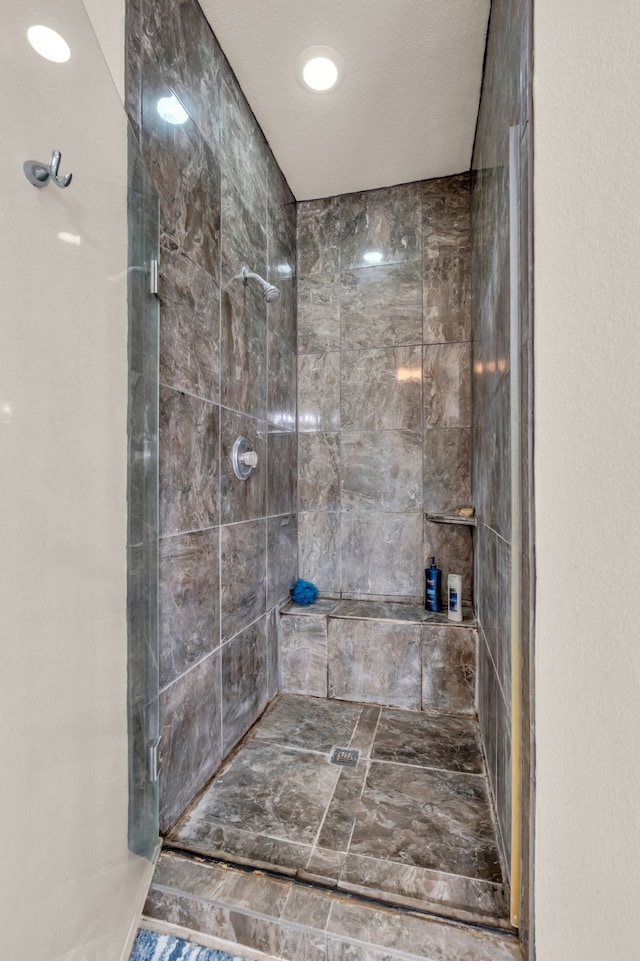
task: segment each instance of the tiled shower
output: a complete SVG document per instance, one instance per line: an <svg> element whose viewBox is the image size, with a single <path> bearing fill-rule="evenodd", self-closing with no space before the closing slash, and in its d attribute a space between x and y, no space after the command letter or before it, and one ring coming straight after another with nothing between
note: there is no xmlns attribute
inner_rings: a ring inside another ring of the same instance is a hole
<svg viewBox="0 0 640 961"><path fill-rule="evenodd" d="M347 601L407 605L415 652L399 671L417 694L394 706L428 712L438 708L425 697L425 677L441 672L432 690L446 689L447 667L455 678L457 712L471 714L475 708L476 624L468 620L465 633L426 634L420 616L425 567L433 554L444 571L462 574L464 603L475 603L480 616L477 702L505 869L509 851L508 537L506 492L494 476L508 466L508 437L500 433L509 373L500 367L509 331L486 332L504 312L497 280L504 267L504 239L494 228L504 218L504 155L485 157L495 124L505 124L505 108L489 82L483 96L473 172L297 204L196 1L128 0L128 114L160 198L161 263L160 310L160 826L168 831L281 690L296 692L288 634L293 618L279 616L297 574L313 581L330 603ZM495 72L501 42L510 52L516 73L528 44L526 4L511 12L494 3L487 70ZM327 683L327 622L322 616L314 627L326 661L314 661L316 687L298 693L377 701ZM229 459L237 436L246 436L258 454L258 468L247 483L234 478ZM268 305L240 276L244 264L280 288L280 300ZM160 118L155 105L161 96L177 98L189 115L185 123L171 126ZM480 495L478 528L441 521ZM374 655L384 660L390 632L364 620L356 630L379 642Z"/></svg>

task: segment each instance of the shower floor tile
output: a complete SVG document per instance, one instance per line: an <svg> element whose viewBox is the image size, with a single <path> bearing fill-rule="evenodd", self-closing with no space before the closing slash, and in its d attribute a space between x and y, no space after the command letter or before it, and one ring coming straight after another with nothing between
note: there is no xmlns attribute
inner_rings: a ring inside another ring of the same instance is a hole
<svg viewBox="0 0 640 961"><path fill-rule="evenodd" d="M478 730L473 718L439 716L284 693L273 702L236 752L170 834L166 844L236 863L250 864L393 903L434 910L465 920L484 920L507 925L507 902ZM356 748L360 753L356 767L341 767L329 762L335 747Z"/></svg>

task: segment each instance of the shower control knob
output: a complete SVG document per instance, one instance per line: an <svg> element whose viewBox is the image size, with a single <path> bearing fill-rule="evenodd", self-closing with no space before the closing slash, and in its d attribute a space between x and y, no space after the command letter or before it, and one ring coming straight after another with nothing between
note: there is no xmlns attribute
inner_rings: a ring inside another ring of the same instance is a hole
<svg viewBox="0 0 640 961"><path fill-rule="evenodd" d="M238 437L234 444L231 457L234 472L237 477L242 480L246 480L251 474L253 470L258 465L258 456L247 439L243 437Z"/></svg>
<svg viewBox="0 0 640 961"><path fill-rule="evenodd" d="M239 459L242 463L253 468L257 467L258 459L257 453L254 451L249 451L239 456Z"/></svg>

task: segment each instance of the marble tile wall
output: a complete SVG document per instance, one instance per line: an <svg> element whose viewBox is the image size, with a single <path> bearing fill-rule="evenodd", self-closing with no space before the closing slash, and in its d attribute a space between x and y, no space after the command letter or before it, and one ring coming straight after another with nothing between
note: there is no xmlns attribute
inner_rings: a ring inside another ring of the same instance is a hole
<svg viewBox="0 0 640 961"><path fill-rule="evenodd" d="M292 195L196 0L127 0L127 107L131 123L160 199L160 620L161 730L160 767L161 829L167 830L277 691L279 675L276 608L287 595L297 572L296 311L296 205ZM230 466L230 451L238 434L248 437L258 454L259 465L247 482L237 480ZM239 275L244 264L280 287L281 299L267 306L255 284L245 286ZM187 114L184 124L168 124L158 113L158 99L174 96Z"/></svg>
<svg viewBox="0 0 640 961"><path fill-rule="evenodd" d="M471 328L469 210L469 177L462 175L298 204L298 452L300 573L326 593L345 597L421 601L425 565L435 549L442 570L462 573L464 600L472 599L472 561L470 533L435 531L436 524L423 524L423 512L445 513L471 501Z"/></svg>
<svg viewBox="0 0 640 961"><path fill-rule="evenodd" d="M284 608L281 617L281 689L288 693L398 707L435 714L476 715L476 669L478 637L472 618L453 625L444 613L440 624L418 604L398 603L379 603L369 600L343 600L321 599L308 609L291 603Z"/></svg>
<svg viewBox="0 0 640 961"><path fill-rule="evenodd" d="M511 823L510 799L511 703L510 627L511 555L512 547L510 469L509 204L509 127L520 124L520 297L522 332L520 348L523 386L520 405L522 429L523 513L522 567L523 573L522 623L523 627L523 766L519 774L523 791L523 846L525 865L530 858L532 658L531 608L532 532L530 499L532 415L530 367L532 358L530 209L531 205L531 0L496 0L492 4L480 110L472 165L471 208L471 261L473 365L473 497L478 516L475 550L475 597L479 628L479 716L506 862L509 866ZM531 889L528 869L523 872L521 936L528 939Z"/></svg>

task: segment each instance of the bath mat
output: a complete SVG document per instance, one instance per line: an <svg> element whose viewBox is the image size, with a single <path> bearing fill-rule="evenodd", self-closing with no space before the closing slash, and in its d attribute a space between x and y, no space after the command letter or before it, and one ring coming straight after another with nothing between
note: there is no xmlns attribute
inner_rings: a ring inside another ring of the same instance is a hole
<svg viewBox="0 0 640 961"><path fill-rule="evenodd" d="M130 961L248 961L240 956L235 956L220 950L199 946L187 941L168 935L146 930L139 930L130 957Z"/></svg>

